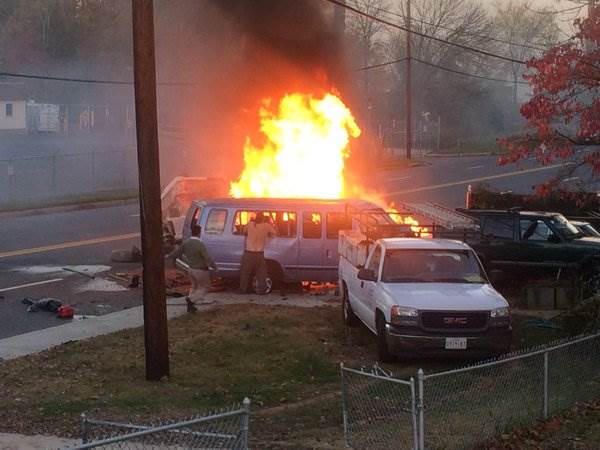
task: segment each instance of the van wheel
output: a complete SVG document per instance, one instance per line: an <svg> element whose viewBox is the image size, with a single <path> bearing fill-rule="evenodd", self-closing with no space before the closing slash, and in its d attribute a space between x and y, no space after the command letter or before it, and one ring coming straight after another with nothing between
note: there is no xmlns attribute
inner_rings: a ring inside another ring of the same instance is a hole
<svg viewBox="0 0 600 450"><path fill-rule="evenodd" d="M275 289L280 287L283 280L283 275L282 270L278 263L273 261L267 261L267 275L265 281L265 290L264 294L269 294ZM253 290L256 294L260 294L259 290L258 279L256 275L253 275L252 282Z"/></svg>
<svg viewBox="0 0 600 450"><path fill-rule="evenodd" d="M385 319L381 313L377 313L376 325L377 333L377 346L378 358L380 362L389 363L394 361L395 359L394 355L391 354L387 343L387 334L385 326Z"/></svg>
<svg viewBox="0 0 600 450"><path fill-rule="evenodd" d="M348 293L346 285L344 283L342 290L342 305L343 321L346 326L350 327L354 327L358 325L358 319L353 311L349 301Z"/></svg>

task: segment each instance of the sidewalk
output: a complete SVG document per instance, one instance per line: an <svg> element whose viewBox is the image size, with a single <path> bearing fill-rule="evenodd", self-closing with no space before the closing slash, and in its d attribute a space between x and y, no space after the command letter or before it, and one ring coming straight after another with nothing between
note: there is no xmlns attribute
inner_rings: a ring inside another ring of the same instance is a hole
<svg viewBox="0 0 600 450"><path fill-rule="evenodd" d="M0 450L35 450L58 449L81 444L81 440L68 439L51 436L47 436L39 435L29 436L17 434L0 433Z"/></svg>
<svg viewBox="0 0 600 450"><path fill-rule="evenodd" d="M100 316L88 317L65 324L7 338L0 340L0 360L8 360L43 351L70 341L82 340L126 329L139 327L143 326L143 307L139 306ZM167 314L169 319L179 316L186 313L185 302L180 305L171 301L180 299L171 299L169 304L174 306L167 308Z"/></svg>

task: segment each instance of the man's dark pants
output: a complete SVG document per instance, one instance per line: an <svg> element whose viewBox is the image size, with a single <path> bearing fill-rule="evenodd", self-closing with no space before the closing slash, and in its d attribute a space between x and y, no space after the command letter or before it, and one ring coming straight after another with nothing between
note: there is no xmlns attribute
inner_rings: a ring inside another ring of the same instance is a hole
<svg viewBox="0 0 600 450"><path fill-rule="evenodd" d="M258 282L258 293L265 293L266 289L267 265L264 256L264 252L245 251L242 257L240 279L240 291L244 293L248 292L252 279L252 275L256 275Z"/></svg>

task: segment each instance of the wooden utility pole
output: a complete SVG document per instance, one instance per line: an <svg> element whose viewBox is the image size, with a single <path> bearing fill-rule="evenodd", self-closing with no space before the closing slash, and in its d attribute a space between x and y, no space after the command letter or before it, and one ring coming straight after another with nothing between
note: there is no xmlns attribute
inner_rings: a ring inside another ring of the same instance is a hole
<svg viewBox="0 0 600 450"><path fill-rule="evenodd" d="M137 143L138 153L140 209L143 265L143 290L146 379L156 381L169 375L168 336L163 249L158 134L154 29L153 0L132 0L135 99Z"/></svg>
<svg viewBox="0 0 600 450"><path fill-rule="evenodd" d="M412 107L411 96L412 92L411 85L411 19L410 0L407 0L407 30L406 34L407 38L406 44L407 48L406 73L406 155L407 159L411 159L412 133Z"/></svg>

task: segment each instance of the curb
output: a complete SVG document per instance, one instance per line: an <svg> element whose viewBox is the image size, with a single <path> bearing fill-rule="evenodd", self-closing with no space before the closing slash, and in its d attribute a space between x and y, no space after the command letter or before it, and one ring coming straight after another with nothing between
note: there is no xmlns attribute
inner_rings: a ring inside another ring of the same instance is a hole
<svg viewBox="0 0 600 450"><path fill-rule="evenodd" d="M12 211L0 212L0 219L7 218L13 218L30 216L48 214L83 210L105 208L115 206L119 206L136 203L139 201L135 198L129 198L131 199L110 200L85 203L80 203L65 205L50 207L33 208L29 209Z"/></svg>
<svg viewBox="0 0 600 450"><path fill-rule="evenodd" d="M470 157L491 156L496 155L495 153L490 151L490 152L465 153L455 152L457 153L427 153L422 156L426 157L438 158L447 157Z"/></svg>

